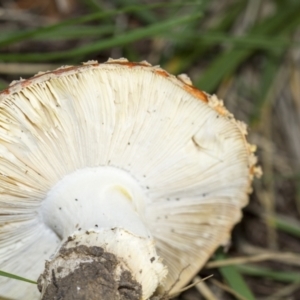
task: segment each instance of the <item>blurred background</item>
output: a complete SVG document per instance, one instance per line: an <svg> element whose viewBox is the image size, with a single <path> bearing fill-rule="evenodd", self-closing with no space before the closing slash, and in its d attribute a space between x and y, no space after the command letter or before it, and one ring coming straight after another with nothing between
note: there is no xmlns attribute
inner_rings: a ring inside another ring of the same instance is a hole
<svg viewBox="0 0 300 300"><path fill-rule="evenodd" d="M235 116L249 125L249 140L257 145L259 161L264 173L261 179L255 181L250 203L244 210L244 219L234 229L231 246L227 249L220 249L195 280L213 274L212 278L200 283L179 295L177 299L191 300L202 299L214 300L247 299L272 300L281 299L300 300L300 56L300 0L204 0L200 1L106 0L0 0L0 89L5 89L12 80L29 77L40 71L50 70L62 65L77 64L89 60L106 61L108 57L116 58L125 57L133 61L146 60L154 65L160 65L172 74L188 73L196 87L211 93L216 93Z"/></svg>

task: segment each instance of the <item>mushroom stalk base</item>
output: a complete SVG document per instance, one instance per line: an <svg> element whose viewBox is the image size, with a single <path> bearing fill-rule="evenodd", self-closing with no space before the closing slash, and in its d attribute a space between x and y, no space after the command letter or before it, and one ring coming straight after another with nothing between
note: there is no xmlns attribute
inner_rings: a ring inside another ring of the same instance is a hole
<svg viewBox="0 0 300 300"><path fill-rule="evenodd" d="M46 268L43 274L39 278L38 283L38 287L42 294L41 300L65 299L63 300L99 300L103 299L108 300L138 300L142 298L142 289L140 284L134 280L129 270L126 270L120 263L114 254L105 252L103 248L95 246L88 247L83 245L73 248L67 248L63 245L55 259L46 263ZM75 263L77 267L74 269Z"/></svg>
<svg viewBox="0 0 300 300"><path fill-rule="evenodd" d="M112 167L98 167L78 170L66 176L49 191L40 209L40 220L58 235L63 242L59 252L52 261L46 264L46 270L43 275L44 280L47 290L62 290L55 287L60 280L64 286L67 279L70 284L74 282L75 286L69 289L79 294L83 288L89 288L91 282L95 282L95 286L104 280L103 284L110 287L113 294L116 289L120 293L118 283L123 282L123 276L129 282L131 282L130 276L142 286L142 296L136 299L149 299L162 283L167 271L156 252L155 243L144 221L145 206L148 200L143 190L135 179L128 172ZM116 266L107 269L106 272L110 274L111 283L107 285L106 278L102 276L103 258L91 254L92 249L114 255L116 260ZM94 277L93 272L101 274L93 280L88 280L89 277ZM79 286L82 276L87 283ZM134 287L133 294L139 294ZM85 299L95 299L90 296ZM70 299L77 299L72 295ZM98 273L96 265L100 268ZM63 288L65 294L67 288ZM94 292L97 288L91 288ZM102 299L98 295L96 299ZM110 299L107 295L104 299Z"/></svg>
<svg viewBox="0 0 300 300"><path fill-rule="evenodd" d="M59 251L52 260L46 262L43 274L39 277L38 286L42 294L41 300L59 299L64 300L72 299L77 300L91 300L95 299L116 300L135 300L133 299L144 300L149 299L162 284L167 272L167 271L156 252L153 239L137 236L121 228L115 228L113 229L100 229L97 231L76 232L63 243Z"/></svg>

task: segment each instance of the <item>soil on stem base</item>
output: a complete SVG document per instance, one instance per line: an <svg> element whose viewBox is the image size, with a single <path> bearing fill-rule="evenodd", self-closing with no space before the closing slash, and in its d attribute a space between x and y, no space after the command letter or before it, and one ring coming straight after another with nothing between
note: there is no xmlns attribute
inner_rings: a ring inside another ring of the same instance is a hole
<svg viewBox="0 0 300 300"><path fill-rule="evenodd" d="M133 279L129 271L118 268L119 263L115 255L105 252L101 247L89 247L81 245L75 248L67 248L63 247L56 258L52 261L46 263L46 267L44 272L40 277L38 283L38 287L41 292L44 290L42 300L125 300L139 300L142 296L142 289L140 284ZM65 268L69 268L77 257L80 263L71 271L65 276L66 272Z"/></svg>

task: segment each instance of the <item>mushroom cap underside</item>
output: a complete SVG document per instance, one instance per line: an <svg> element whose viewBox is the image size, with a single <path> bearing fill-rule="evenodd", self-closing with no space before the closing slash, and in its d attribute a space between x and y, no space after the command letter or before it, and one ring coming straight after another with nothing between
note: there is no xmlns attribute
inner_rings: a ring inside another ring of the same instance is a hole
<svg viewBox="0 0 300 300"><path fill-rule="evenodd" d="M0 269L34 279L43 271L44 263L56 250L61 240L39 219L39 209L49 190L65 176L77 170L102 166L111 166L128 172L142 188L150 201L145 208L145 222L155 240L158 253L169 271L166 281L166 290L177 280L179 281L171 292L175 293L194 276L218 246L227 242L232 228L241 217L241 210L247 203L256 161L251 147L245 139L245 127L226 110L221 101L196 89L186 81L175 77L158 67L153 67L146 63L130 63L123 59L100 64L91 62L78 67L65 67L38 75L28 80L17 82L0 94L0 243ZM37 294L36 287L25 283L16 284L10 280L0 286L0 295L16 297L27 294L29 300Z"/></svg>

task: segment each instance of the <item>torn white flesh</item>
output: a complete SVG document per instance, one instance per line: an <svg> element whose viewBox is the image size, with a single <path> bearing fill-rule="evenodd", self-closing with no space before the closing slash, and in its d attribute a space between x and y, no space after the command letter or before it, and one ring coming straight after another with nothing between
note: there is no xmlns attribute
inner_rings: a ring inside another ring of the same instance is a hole
<svg viewBox="0 0 300 300"><path fill-rule="evenodd" d="M68 248L83 245L89 247L95 246L100 247L106 252L114 254L119 262L118 268L122 271L126 270L130 272L134 280L141 284L142 288L143 299L148 299L162 282L167 272L156 253L154 241L150 232L143 222L145 206L149 201L135 180L126 172L113 167L98 167L78 170L66 176L50 190L40 209L40 220L56 233L64 243L69 238ZM63 266L63 262L55 258L53 264L49 264L50 272L44 283L46 287L52 280L52 268L56 274L56 278L64 277L75 270L82 259L75 259L68 262ZM58 267L64 267L64 272L57 272ZM91 257L85 260L90 261ZM119 277L114 279L118 281Z"/></svg>

